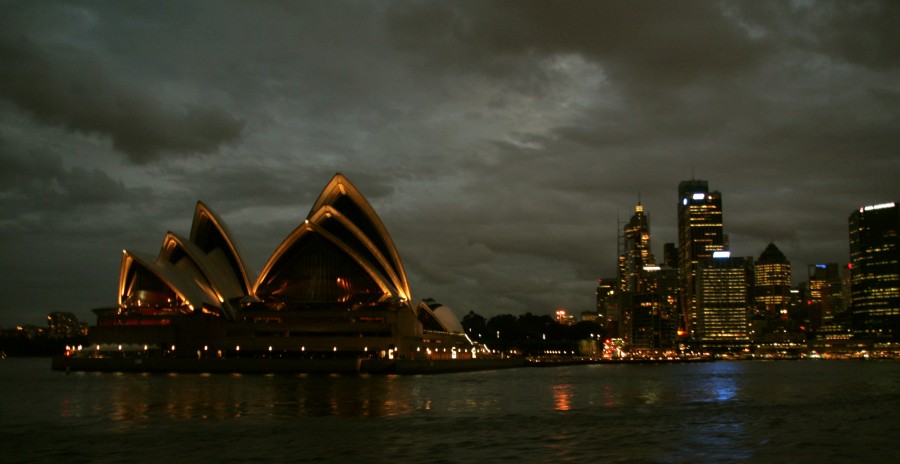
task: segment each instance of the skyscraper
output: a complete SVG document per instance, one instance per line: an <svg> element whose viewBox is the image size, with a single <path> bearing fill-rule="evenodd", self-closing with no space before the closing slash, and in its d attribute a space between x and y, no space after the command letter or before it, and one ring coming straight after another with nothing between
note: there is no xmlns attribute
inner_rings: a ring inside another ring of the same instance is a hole
<svg viewBox="0 0 900 464"><path fill-rule="evenodd" d="M769 319L776 319L787 320L791 296L791 265L785 255L771 242L762 253L754 265L754 299L759 315Z"/></svg>
<svg viewBox="0 0 900 464"><path fill-rule="evenodd" d="M628 223L624 228L624 249L622 261L622 289L631 292L646 292L648 284L644 268L655 265L655 261L651 251L650 241L649 218L644 212L642 204L638 203L635 208L635 212Z"/></svg>
<svg viewBox="0 0 900 464"><path fill-rule="evenodd" d="M852 279L851 289L852 321L854 336L861 338L900 338L900 216L894 202L861 207L849 216L849 237Z"/></svg>
<svg viewBox="0 0 900 464"><path fill-rule="evenodd" d="M628 304L630 314L631 336L630 342L632 351L637 350L660 351L674 348L677 343L677 297L678 293L677 270L667 266L648 266L645 270L645 277L648 289L640 293L634 293L626 292L624 301Z"/></svg>
<svg viewBox="0 0 900 464"><path fill-rule="evenodd" d="M674 276L674 271L667 267L665 271L656 265L654 256L651 252L651 239L649 217L644 211L643 205L639 202L631 219L623 228L622 254L619 259L620 271L621 306L623 311L622 337L633 352L646 350L653 351L670 348L674 345L675 331L673 304L670 297L674 292L669 290L674 286L667 277ZM667 292L661 293L661 285Z"/></svg>
<svg viewBox="0 0 900 464"><path fill-rule="evenodd" d="M596 300L596 308L600 325L607 331L607 335L612 338L620 338L619 330L621 318L621 313L618 298L618 279L612 278L599 278L597 283Z"/></svg>
<svg viewBox="0 0 900 464"><path fill-rule="evenodd" d="M809 312L809 324L812 331L817 331L825 324L829 323L835 315L844 311L841 276L841 268L835 263L820 263L808 266L808 286L807 305Z"/></svg>
<svg viewBox="0 0 900 464"><path fill-rule="evenodd" d="M721 194L717 191L709 192L707 181L703 180L680 181L678 191L678 272L683 292L681 300L682 319L683 327L692 335L697 316L696 276L699 264L712 258L713 252L724 250L726 246L723 230Z"/></svg>
<svg viewBox="0 0 900 464"><path fill-rule="evenodd" d="M727 252L719 252L714 258L700 261L695 280L695 293L697 300L697 317L693 335L696 346L704 349L719 350L745 348L749 342L749 316L751 303L752 257L736 258L729 257Z"/></svg>

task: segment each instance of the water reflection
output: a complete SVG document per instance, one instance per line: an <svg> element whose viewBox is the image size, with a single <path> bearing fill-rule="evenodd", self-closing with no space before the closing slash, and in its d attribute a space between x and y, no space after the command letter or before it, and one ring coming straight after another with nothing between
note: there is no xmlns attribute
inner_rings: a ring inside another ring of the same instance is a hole
<svg viewBox="0 0 900 464"><path fill-rule="evenodd" d="M611 385L607 384L603 386L603 399L604 397L603 405L608 408L618 406L621 402L619 391Z"/></svg>
<svg viewBox="0 0 900 464"><path fill-rule="evenodd" d="M725 377L713 378L710 383L710 388L713 400L721 402L730 400L735 397L738 389L734 377L729 376Z"/></svg>
<svg viewBox="0 0 900 464"><path fill-rule="evenodd" d="M118 422L136 422L152 419L222 419L278 417L388 417L423 412L462 414L481 414L496 411L532 411L535 407L567 412L596 405L606 408L662 407L680 403L727 403L740 398L744 372L730 362L703 367L689 376L672 376L663 381L658 369L598 370L593 385L585 379L571 376L572 370L559 370L556 381L537 391L530 400L526 391L514 392L519 401L508 399L508 392L487 390L477 376L428 377L305 375L290 376L278 375L155 375L79 374L87 377L100 375L97 385L108 390L101 400L88 404L79 402L77 393L59 403L59 413L64 416L101 415ZM453 380L453 386L446 385L445 380ZM579 374L590 375L591 371L583 370Z"/></svg>
<svg viewBox="0 0 900 464"><path fill-rule="evenodd" d="M649 388L644 389L640 396L644 404L653 404L659 401L660 396L660 392L655 388L655 385L648 385Z"/></svg>
<svg viewBox="0 0 900 464"><path fill-rule="evenodd" d="M402 382L396 377L330 376L287 376L161 375L75 374L83 377L85 389L89 383L106 391L87 395L75 388L60 400L58 413L64 417L94 416L107 418L117 422L138 422L150 419L211 419L215 420L262 417L332 416L357 417L388 416L410 413L416 409L415 398L397 390ZM429 398L421 402L421 409L428 410L432 406Z"/></svg>
<svg viewBox="0 0 900 464"><path fill-rule="evenodd" d="M13 372L14 364L0 362L0 432L11 439L7 454L25 462L51 462L64 455L71 462L134 462L136 449L142 450L141 461L206 461L212 456L227 456L236 461L286 461L297 460L343 462L515 462L878 462L884 449L896 448L895 424L900 422L900 363L720 363L662 366L581 366L407 377L318 376L128 375L49 372L45 365Z"/></svg>
<svg viewBox="0 0 900 464"><path fill-rule="evenodd" d="M708 366L708 375L700 378L706 380L697 384L703 389L699 392L700 398L696 398L701 401L725 402L736 398L740 391L739 378L743 375L745 366L740 363L716 363Z"/></svg>
<svg viewBox="0 0 900 464"><path fill-rule="evenodd" d="M554 409L558 411L569 411L572 407L572 396L573 386L569 384L558 384L551 387L553 394L553 398L555 407Z"/></svg>

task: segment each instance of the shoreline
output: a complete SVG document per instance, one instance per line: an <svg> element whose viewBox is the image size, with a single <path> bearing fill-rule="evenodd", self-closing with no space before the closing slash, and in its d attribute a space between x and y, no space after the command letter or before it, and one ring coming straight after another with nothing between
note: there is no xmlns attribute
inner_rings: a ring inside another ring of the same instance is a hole
<svg viewBox="0 0 900 464"><path fill-rule="evenodd" d="M449 360L390 360L377 358L369 359L297 359L265 358L138 358L97 358L56 356L51 359L51 369L58 371L130 372L139 373L199 373L296 374L307 373L338 374L387 374L412 375L490 370L524 367L528 364L524 358L492 358Z"/></svg>
<svg viewBox="0 0 900 464"><path fill-rule="evenodd" d="M816 361L839 360L893 360L897 358L863 357L819 358L814 357L742 358L721 359L713 357L665 359L573 359L499 358L421 360L391 360L378 358L364 359L295 359L273 358L162 358L147 357L139 358L110 358L53 356L51 360L51 369L55 371L73 372L187 373L234 374L330 374L415 375L494 370L513 368L542 368L578 365L616 365L679 364L744 361L784 361L809 360Z"/></svg>

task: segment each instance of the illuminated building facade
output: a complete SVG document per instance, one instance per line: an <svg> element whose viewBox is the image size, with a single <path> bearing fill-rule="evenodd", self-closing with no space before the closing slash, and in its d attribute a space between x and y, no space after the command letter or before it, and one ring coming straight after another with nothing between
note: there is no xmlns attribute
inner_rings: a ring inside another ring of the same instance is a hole
<svg viewBox="0 0 900 464"><path fill-rule="evenodd" d="M698 312L694 338L696 347L707 350L732 350L746 348L749 343L749 317L752 303L751 294L753 261L750 257L738 258L729 256L727 252L718 252L712 259L701 261L697 271L695 292L697 297Z"/></svg>
<svg viewBox="0 0 900 464"><path fill-rule="evenodd" d="M852 213L849 218L849 235L852 288L852 323L855 338L890 338L896 340L900 337L900 237L900 216L895 202L862 207Z"/></svg>
<svg viewBox="0 0 900 464"><path fill-rule="evenodd" d="M647 291L639 293L626 293L626 299L631 315L630 346L633 352L637 350L661 350L673 348L677 345L677 331L678 325L677 314L678 282L676 269L665 266L646 266L645 271L645 280L647 284Z"/></svg>
<svg viewBox="0 0 900 464"><path fill-rule="evenodd" d="M718 191L710 192L707 181L703 180L680 181L678 191L678 272L683 292L680 303L683 327L691 336L695 335L694 326L698 319L697 280L698 269L702 262L712 259L714 252L724 250L726 246L723 228L721 195Z"/></svg>
<svg viewBox="0 0 900 464"><path fill-rule="evenodd" d="M675 321L674 306L670 300L670 295L662 291L660 287L665 276L676 275L668 267L666 271L655 263L655 259L651 251L651 237L649 219L642 204L638 203L630 220L623 228L619 273L620 302L623 314L623 324L619 335L632 353L670 347L674 345Z"/></svg>
<svg viewBox="0 0 900 464"><path fill-rule="evenodd" d="M769 319L775 319L788 320L788 312L791 302L791 266L790 262L774 243L770 243L762 253L754 265L754 299L759 315Z"/></svg>
<svg viewBox="0 0 900 464"><path fill-rule="evenodd" d="M242 252L220 217L202 203L197 204L189 238L168 232L158 256L124 250L119 280L118 305L114 308L96 311L98 319L89 336L98 350L113 347L131 349L168 357L303 357L322 356L356 358L378 357L416 359L466 358L474 355L475 350L452 311L428 299L412 305L405 270L392 240L381 220L357 188L339 173L325 187L306 218L275 250L258 276L248 269Z"/></svg>
<svg viewBox="0 0 900 464"><path fill-rule="evenodd" d="M821 263L808 266L808 277L807 306L809 310L809 320L812 331L817 331L824 325L830 323L835 316L843 312L844 308L844 303L841 274L841 266L835 263Z"/></svg>
<svg viewBox="0 0 900 464"><path fill-rule="evenodd" d="M634 214L624 228L624 246L623 255L619 262L623 263L620 273L621 286L622 290L628 292L641 293L649 290L645 268L655 266L655 261L651 251L651 238L649 224L649 218L642 205L637 203Z"/></svg>

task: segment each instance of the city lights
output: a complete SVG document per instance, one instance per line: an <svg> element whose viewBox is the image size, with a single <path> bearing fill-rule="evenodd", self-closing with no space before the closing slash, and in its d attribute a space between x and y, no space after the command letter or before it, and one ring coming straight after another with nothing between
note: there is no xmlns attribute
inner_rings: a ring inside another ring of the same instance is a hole
<svg viewBox="0 0 900 464"><path fill-rule="evenodd" d="M900 318L900 310L892 301L899 285L896 203L881 203L852 210L849 222L851 263L808 264L806 285L794 289L790 260L771 242L756 259L733 252L723 223L722 193L710 189L706 180L690 179L678 184L677 243L666 243L661 254L651 248L650 210L638 200L630 220L620 225L614 277L597 278L595 308L549 307L517 317L459 319L455 313L432 299L410 301L405 271L386 229L363 196L339 173L325 186L310 213L271 255L259 275L247 269L219 217L198 202L189 241L171 232L157 258L123 250L117 307L99 310L91 355L78 354L72 344L65 347L70 357L138 358L146 366L149 358L206 360L236 358L288 364L293 358L317 369L396 370L415 361L444 362L518 358L530 362L641 362L651 360L738 359L804 356L803 346L823 357L838 351L878 353L895 348L883 345L895 338L893 318ZM47 317L58 333L73 329L63 316ZM490 348L480 334L494 333ZM211 345L218 356L206 356ZM332 258L340 268L328 268Z"/></svg>

